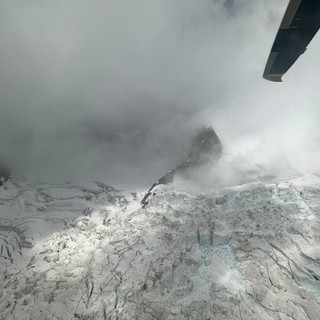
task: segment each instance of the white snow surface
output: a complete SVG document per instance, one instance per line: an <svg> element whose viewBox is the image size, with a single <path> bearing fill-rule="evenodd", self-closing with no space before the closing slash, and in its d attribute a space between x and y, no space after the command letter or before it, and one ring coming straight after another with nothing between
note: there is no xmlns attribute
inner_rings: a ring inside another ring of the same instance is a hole
<svg viewBox="0 0 320 320"><path fill-rule="evenodd" d="M101 183L32 184L18 178L13 178L0 188L0 319L38 320L53 319L67 320L71 319L96 320L137 319L141 320L158 319L240 319L319 320L320 309L320 176L310 173L247 183L241 185L203 192L197 191L189 185L178 183L168 186L158 186L143 210L140 205L143 193L122 192Z"/></svg>

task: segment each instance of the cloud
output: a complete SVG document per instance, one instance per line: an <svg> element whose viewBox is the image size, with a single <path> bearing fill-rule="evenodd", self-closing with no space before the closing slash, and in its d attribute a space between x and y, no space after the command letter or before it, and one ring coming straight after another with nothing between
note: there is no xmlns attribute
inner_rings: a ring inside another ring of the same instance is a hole
<svg viewBox="0 0 320 320"><path fill-rule="evenodd" d="M259 140L271 154L283 149L280 143L288 145L292 136L304 146L306 141L316 149L317 124L319 97L317 93L319 61L316 57L320 47L319 39L315 38L310 48L286 76L282 84L269 83L262 79L264 65L288 1L275 0L257 1L187 0L89 1L33 1L27 3L7 1L0 2L0 35L2 46L0 61L0 144L1 156L26 173L45 179L50 176L68 179L99 179L127 185L148 184L175 166L184 157L190 138L201 125L213 125L228 151L243 148L247 139Z"/></svg>

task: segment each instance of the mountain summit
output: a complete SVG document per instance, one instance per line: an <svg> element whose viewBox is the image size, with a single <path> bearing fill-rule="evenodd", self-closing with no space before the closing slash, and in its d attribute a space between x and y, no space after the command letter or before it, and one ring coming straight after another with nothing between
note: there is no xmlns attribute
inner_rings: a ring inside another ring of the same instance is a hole
<svg viewBox="0 0 320 320"><path fill-rule="evenodd" d="M187 177L189 170L200 167L212 161L217 161L220 157L222 153L222 145L220 139L211 126L201 129L194 139L189 152L186 160L185 160L173 170L170 171L153 184L144 197L141 202L142 207L144 207L149 203L147 201L151 194L153 189L158 185L171 183L176 176L179 175L183 177Z"/></svg>

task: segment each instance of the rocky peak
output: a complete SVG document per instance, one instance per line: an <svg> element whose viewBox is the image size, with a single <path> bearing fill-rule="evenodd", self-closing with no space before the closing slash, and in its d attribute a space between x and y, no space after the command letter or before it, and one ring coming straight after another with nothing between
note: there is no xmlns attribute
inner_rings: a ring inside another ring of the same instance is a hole
<svg viewBox="0 0 320 320"><path fill-rule="evenodd" d="M213 128L209 126L210 127L203 127L194 138L189 152L186 160L185 160L173 170L170 171L153 184L144 197L141 202L143 209L148 203L147 201L153 189L158 185L171 183L176 175L186 176L188 171L190 169L202 166L208 163L213 160L218 160L222 153L222 145L220 140Z"/></svg>
<svg viewBox="0 0 320 320"><path fill-rule="evenodd" d="M2 186L4 182L5 182L9 179L10 175L11 174L9 169L0 162L0 186Z"/></svg>

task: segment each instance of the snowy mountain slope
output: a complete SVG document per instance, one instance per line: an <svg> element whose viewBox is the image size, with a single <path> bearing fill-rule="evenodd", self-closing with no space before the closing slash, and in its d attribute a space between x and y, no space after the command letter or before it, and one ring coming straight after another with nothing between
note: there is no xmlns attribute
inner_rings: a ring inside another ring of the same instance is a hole
<svg viewBox="0 0 320 320"><path fill-rule="evenodd" d="M111 319L318 319L320 310L319 280L320 276L320 178L314 174L285 180L242 185L201 194L175 186L157 186L144 209L139 205L142 195L124 194L110 187L95 183L90 184L32 185L22 181L12 180L0 189L0 212L1 218L0 241L3 248L0 259L1 272L0 285L0 319Z"/></svg>
<svg viewBox="0 0 320 320"><path fill-rule="evenodd" d="M94 210L117 210L119 206L123 205L126 201L123 195L111 187L98 183L90 183L78 185L74 185L70 183L64 184L29 184L20 179L12 179L4 185L0 190L0 243L1 261L0 268L17 268L21 267L20 263L24 264L28 262L23 256L30 252L22 248L31 248L36 244L42 243L46 238L56 231L60 231L69 224L78 216L87 216Z"/></svg>

